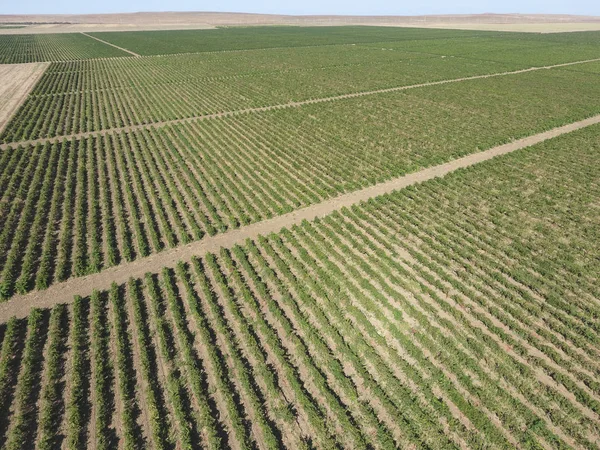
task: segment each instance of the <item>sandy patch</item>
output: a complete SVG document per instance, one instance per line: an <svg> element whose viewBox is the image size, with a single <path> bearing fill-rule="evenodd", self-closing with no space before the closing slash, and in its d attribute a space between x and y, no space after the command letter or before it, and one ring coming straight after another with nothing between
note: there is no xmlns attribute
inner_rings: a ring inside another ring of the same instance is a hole
<svg viewBox="0 0 600 450"><path fill-rule="evenodd" d="M49 63L32 63L30 64L16 64L0 65L0 132L2 131L14 113L24 101L30 91L34 86L49 65Z"/></svg>

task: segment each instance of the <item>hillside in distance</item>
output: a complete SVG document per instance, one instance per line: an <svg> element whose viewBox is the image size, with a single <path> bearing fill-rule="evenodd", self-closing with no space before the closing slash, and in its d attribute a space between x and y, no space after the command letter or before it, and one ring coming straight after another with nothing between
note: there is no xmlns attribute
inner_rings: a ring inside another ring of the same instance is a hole
<svg viewBox="0 0 600 450"><path fill-rule="evenodd" d="M551 32L600 30L600 17L596 16L545 14L463 14L441 15L401 16L298 15L257 14L230 12L139 12L135 13L73 15L69 14L39 15L0 15L0 34L59 33L66 32L179 29L202 29L226 26L277 25L315 26L313 25L363 25L463 29L509 31ZM2 24L27 24L22 28L3 28Z"/></svg>

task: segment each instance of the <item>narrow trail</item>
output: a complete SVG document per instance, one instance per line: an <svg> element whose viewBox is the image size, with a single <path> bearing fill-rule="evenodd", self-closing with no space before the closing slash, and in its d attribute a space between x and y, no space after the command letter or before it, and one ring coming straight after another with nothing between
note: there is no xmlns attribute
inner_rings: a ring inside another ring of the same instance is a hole
<svg viewBox="0 0 600 450"><path fill-rule="evenodd" d="M356 191L341 195L290 213L200 240L187 245L173 248L127 263L107 269L99 273L83 277L74 278L53 285L46 290L15 296L7 302L0 305L0 323L5 323L10 317L25 318L33 307L48 308L60 303L71 303L75 295L88 296L96 289L100 290L108 288L112 282L124 283L131 277L141 277L148 272L158 272L164 267L175 267L179 260L187 261L196 255L201 256L209 252L216 252L222 247L229 248L237 244L243 244L246 239L254 239L260 235L265 235L302 222L325 216L339 209L422 182L489 160L497 156L504 155L595 124L600 124L600 115L559 127L481 152L472 154L443 164L425 169Z"/></svg>
<svg viewBox="0 0 600 450"><path fill-rule="evenodd" d="M113 128L45 138L8 143L0 145L0 150L5 150L9 147L27 146L41 144L48 142L60 142L75 139L80 139L92 136L98 136L110 133L127 132L144 129L158 128L169 125L233 116L238 114L255 113L279 109L301 107L301 106L354 98L413 89L467 81L513 75L543 70L563 67L600 61L600 58L551 65L527 68L513 71L471 76L403 86L344 94L301 101L261 107L243 109L171 120L159 121L147 124L131 125L123 127Z"/></svg>
<svg viewBox="0 0 600 450"><path fill-rule="evenodd" d="M111 43L98 38L88 34L84 32L79 33L90 38L98 41L106 45L112 46L113 47L130 54L136 57L140 57L142 56L125 48L121 47L118 46Z"/></svg>

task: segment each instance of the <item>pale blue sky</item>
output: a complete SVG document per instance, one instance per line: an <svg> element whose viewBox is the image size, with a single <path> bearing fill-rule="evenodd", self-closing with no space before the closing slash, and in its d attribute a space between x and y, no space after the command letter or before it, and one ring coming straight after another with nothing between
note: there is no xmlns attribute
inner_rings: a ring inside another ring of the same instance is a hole
<svg viewBox="0 0 600 450"><path fill-rule="evenodd" d="M371 0L360 2L350 2L346 0L299 0L295 1L275 0L257 0L249 1L235 0L203 1L181 0L107 0L99 1L65 0L0 0L0 14L51 13L96 13L150 11L224 11L291 14L345 14L368 15L402 15L468 13L482 13L486 12L503 13L513 12L524 13L550 13L600 15L600 1L596 0L426 0L409 1Z"/></svg>

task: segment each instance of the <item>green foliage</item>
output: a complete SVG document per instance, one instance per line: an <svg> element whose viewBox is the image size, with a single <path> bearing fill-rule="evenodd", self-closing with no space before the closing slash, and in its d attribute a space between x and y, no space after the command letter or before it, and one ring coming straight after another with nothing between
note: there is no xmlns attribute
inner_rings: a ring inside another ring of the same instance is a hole
<svg viewBox="0 0 600 450"><path fill-rule="evenodd" d="M353 26L335 27L322 26L316 27L271 26L265 27L253 26L251 27L234 27L209 30L145 31L141 32L91 33L96 37L143 55L157 55L178 53L223 51L288 47L297 47L340 44L351 44L371 42L426 39L450 37L458 38L481 35L497 35L494 32L490 33L475 31L380 27Z"/></svg>
<svg viewBox="0 0 600 450"><path fill-rule="evenodd" d="M67 34L36 34L0 35L0 64L25 63L47 61L58 61L126 56L130 54L79 33L69 33Z"/></svg>
<svg viewBox="0 0 600 450"><path fill-rule="evenodd" d="M598 269L598 230L596 226L599 125L366 202L307 223L162 270L84 299L76 298L70 316L62 305L51 310L46 340L43 311L33 311L26 323L13 320L0 329L0 389L9 449L31 438L24 431L32 421L27 405L39 396L34 384L40 379L40 445L47 447L59 440L59 427L51 428L61 417L61 404L65 402L66 444L82 448L93 437L100 446L113 442L109 416L117 411L123 425L113 430L127 449L152 445L158 448L205 446L321 448L483 448L594 447L600 403ZM64 375L70 388L62 396L57 386ZM148 412L142 418L139 430L137 408Z"/></svg>

